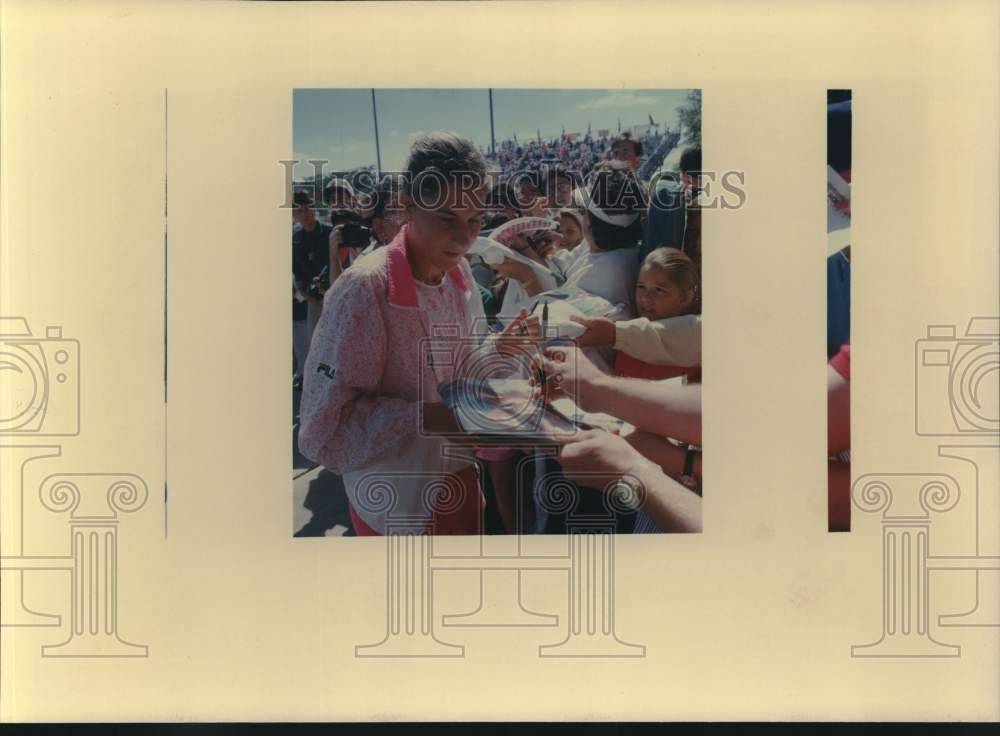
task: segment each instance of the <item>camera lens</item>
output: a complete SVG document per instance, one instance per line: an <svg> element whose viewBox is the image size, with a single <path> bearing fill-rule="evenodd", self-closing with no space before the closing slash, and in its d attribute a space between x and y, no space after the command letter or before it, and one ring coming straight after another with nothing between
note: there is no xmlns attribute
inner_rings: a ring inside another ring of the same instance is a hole
<svg viewBox="0 0 1000 736"><path fill-rule="evenodd" d="M0 426L5 430L16 430L27 424L44 405L44 370L35 357L20 350L2 350L0 354L0 369L4 369L8 389L0 393Z"/></svg>

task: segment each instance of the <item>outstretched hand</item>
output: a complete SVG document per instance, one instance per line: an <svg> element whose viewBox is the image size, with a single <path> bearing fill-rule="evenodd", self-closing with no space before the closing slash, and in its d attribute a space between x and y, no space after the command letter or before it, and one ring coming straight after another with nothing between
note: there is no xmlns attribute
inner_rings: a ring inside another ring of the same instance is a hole
<svg viewBox="0 0 1000 736"><path fill-rule="evenodd" d="M574 315L569 318L585 327L585 331L574 340L579 348L613 346L615 341L615 322L605 317L586 318Z"/></svg>
<svg viewBox="0 0 1000 736"><path fill-rule="evenodd" d="M606 376L576 347L558 345L545 348L544 355L536 355L533 359L533 369L544 372L546 379L543 387L534 376L530 381L534 387L533 394L534 398L548 402L565 396L571 398L581 409L588 410L594 405L595 392L599 391L598 383Z"/></svg>
<svg viewBox="0 0 1000 736"><path fill-rule="evenodd" d="M641 476L654 465L645 458L621 436L600 430L589 430L569 436L562 440L559 457L564 473L570 479L595 488L606 488L624 475Z"/></svg>

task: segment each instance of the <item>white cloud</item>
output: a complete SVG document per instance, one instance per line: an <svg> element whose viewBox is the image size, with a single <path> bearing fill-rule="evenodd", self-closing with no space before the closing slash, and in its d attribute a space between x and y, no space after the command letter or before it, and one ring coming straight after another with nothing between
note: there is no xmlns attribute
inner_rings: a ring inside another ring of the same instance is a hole
<svg viewBox="0 0 1000 736"><path fill-rule="evenodd" d="M368 141L357 139L353 139L343 144L330 146L328 146L328 153L335 155L366 150L369 145Z"/></svg>
<svg viewBox="0 0 1000 736"><path fill-rule="evenodd" d="M576 105L581 110L599 110L621 108L646 107L657 104L657 99L651 96L642 96L633 91L613 91L602 97L598 97Z"/></svg>

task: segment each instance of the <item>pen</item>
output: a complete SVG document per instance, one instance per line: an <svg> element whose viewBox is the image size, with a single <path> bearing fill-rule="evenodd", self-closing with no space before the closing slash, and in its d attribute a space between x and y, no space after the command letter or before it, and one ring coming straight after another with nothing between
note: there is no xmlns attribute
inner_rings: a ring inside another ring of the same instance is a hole
<svg viewBox="0 0 1000 736"><path fill-rule="evenodd" d="M548 310L548 300L543 301L540 348L541 355L544 357L544 344L547 334ZM539 369L539 385L541 389L541 403L545 403L546 375L544 369Z"/></svg>

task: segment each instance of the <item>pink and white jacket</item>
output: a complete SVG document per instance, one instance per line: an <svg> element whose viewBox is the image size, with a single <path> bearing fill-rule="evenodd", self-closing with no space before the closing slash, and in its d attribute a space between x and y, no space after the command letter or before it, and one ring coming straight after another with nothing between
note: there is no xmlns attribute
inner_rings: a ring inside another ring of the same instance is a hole
<svg viewBox="0 0 1000 736"><path fill-rule="evenodd" d="M440 286L426 286L415 281L406 256L406 225L392 243L361 258L338 278L326 297L323 313L316 327L304 373L299 447L303 455L342 475L350 503L362 520L376 532L385 533L387 515L430 519L435 509L427 504L425 490L448 476L466 475L472 459L447 457L445 439L420 434L420 402L441 401L437 385L453 380L456 369L481 342L487 331L481 298L465 259L449 271ZM387 480L396 497L391 509L381 502Z"/></svg>

